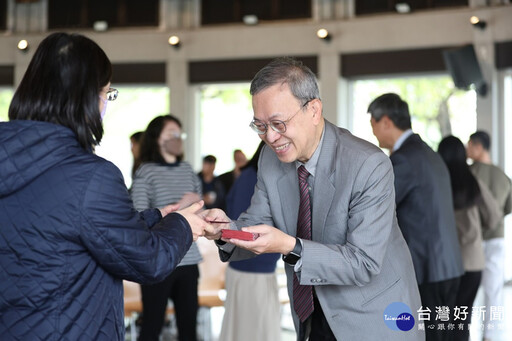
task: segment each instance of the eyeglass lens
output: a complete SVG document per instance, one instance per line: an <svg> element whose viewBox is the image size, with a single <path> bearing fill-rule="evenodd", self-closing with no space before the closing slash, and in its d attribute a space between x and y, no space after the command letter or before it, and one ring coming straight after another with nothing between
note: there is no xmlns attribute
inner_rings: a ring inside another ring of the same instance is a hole
<svg viewBox="0 0 512 341"><path fill-rule="evenodd" d="M266 133L268 128L267 124L264 123L259 121L254 120L250 123L250 127L257 133L261 135L265 134ZM274 121L270 121L268 125L275 131L281 134L285 132L286 132L286 123L282 121L278 120L272 120ZM299 109L296 114L295 114L290 118L287 121L291 120L298 112L299 111L307 105L311 100L308 100L307 102L302 105Z"/></svg>
<svg viewBox="0 0 512 341"><path fill-rule="evenodd" d="M109 88L109 90L107 92L107 100L109 101L113 101L117 99L119 93L117 89L113 88Z"/></svg>

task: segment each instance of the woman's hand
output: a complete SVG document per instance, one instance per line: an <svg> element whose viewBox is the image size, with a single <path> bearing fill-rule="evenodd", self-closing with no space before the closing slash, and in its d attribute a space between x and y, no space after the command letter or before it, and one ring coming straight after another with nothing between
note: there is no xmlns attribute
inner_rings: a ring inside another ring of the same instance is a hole
<svg viewBox="0 0 512 341"><path fill-rule="evenodd" d="M198 202L201 200L201 196L200 198L199 194L192 192L186 192L180 200L178 201L179 209L182 209L187 207L193 204L194 203Z"/></svg>
<svg viewBox="0 0 512 341"><path fill-rule="evenodd" d="M162 218L166 216L168 214L176 211L180 208L179 204L171 204L159 209L161 213L162 217Z"/></svg>
<svg viewBox="0 0 512 341"><path fill-rule="evenodd" d="M207 235L213 233L215 229L212 225L207 222L200 216L198 214L202 209L204 203L203 201L199 201L183 209L176 212L184 217L190 225L193 236L193 240L196 241L198 237Z"/></svg>
<svg viewBox="0 0 512 341"><path fill-rule="evenodd" d="M228 217L225 212L220 209L215 208L213 209L205 210L199 214L205 222L211 224L212 230L207 231L205 235L206 238L212 240L217 240L221 238L221 232L223 228L228 228L231 221Z"/></svg>

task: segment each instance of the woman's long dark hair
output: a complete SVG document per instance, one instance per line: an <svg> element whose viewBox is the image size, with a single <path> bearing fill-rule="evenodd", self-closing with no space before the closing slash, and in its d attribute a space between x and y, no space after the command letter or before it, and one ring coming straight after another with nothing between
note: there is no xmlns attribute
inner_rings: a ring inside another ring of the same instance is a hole
<svg viewBox="0 0 512 341"><path fill-rule="evenodd" d="M15 93L9 108L9 120L26 120L43 121L61 125L70 128L75 134L82 147L87 150L91 150L101 141L103 134L103 128L99 108L99 93L110 81L112 73L111 63L105 53L95 42L79 34L53 33L43 40L38 47Z"/></svg>
<svg viewBox="0 0 512 341"><path fill-rule="evenodd" d="M143 163L148 162L161 163L165 163L164 159L160 152L160 147L158 143L158 140L164 127L167 122L175 122L181 129L182 125L179 119L172 115L162 115L155 118L149 123L143 135L140 148L140 161ZM183 155L177 156L177 160L180 161L183 159Z"/></svg>
<svg viewBox="0 0 512 341"><path fill-rule="evenodd" d="M479 186L477 180L471 172L466 162L467 157L465 148L462 142L457 138L453 136L448 136L441 141L438 148L438 152L447 165L450 174L453 198L454 206L455 209L463 209L471 206L475 204L477 200L481 195Z"/></svg>

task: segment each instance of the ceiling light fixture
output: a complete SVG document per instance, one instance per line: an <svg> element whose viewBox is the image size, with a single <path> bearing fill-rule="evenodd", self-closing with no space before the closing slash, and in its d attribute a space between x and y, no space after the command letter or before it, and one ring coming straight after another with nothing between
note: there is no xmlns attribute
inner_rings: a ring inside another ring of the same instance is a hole
<svg viewBox="0 0 512 341"><path fill-rule="evenodd" d="M479 29L483 30L485 29L487 24L486 21L480 20L480 18L476 16L472 16L470 19L471 24L475 27L479 28Z"/></svg>
<svg viewBox="0 0 512 341"><path fill-rule="evenodd" d="M20 51L25 52L27 52L29 47L29 44L27 40L23 39L18 42L17 47Z"/></svg>
<svg viewBox="0 0 512 341"><path fill-rule="evenodd" d="M177 49L181 46L181 42L179 37L174 35L170 37L169 37L168 41L169 45L170 45L176 49Z"/></svg>
<svg viewBox="0 0 512 341"><path fill-rule="evenodd" d="M318 30L316 34L318 35L316 36L326 42L329 42L332 38L332 37L327 30L328 29L322 28Z"/></svg>
<svg viewBox="0 0 512 341"><path fill-rule="evenodd" d="M100 21L95 21L93 24L93 29L98 32L104 32L108 30L108 22L103 20L98 20Z"/></svg>
<svg viewBox="0 0 512 341"><path fill-rule="evenodd" d="M398 13L402 14L406 14L411 12L411 8L409 4L406 2L402 2L400 3L396 3L395 5L395 9Z"/></svg>
<svg viewBox="0 0 512 341"><path fill-rule="evenodd" d="M245 25L249 25L249 26L253 25L257 25L259 20L257 15L244 15L242 19Z"/></svg>

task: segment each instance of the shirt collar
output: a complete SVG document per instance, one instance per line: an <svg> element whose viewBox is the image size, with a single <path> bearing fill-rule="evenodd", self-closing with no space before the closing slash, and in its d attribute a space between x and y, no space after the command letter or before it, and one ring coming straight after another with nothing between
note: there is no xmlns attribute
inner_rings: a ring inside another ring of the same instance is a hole
<svg viewBox="0 0 512 341"><path fill-rule="evenodd" d="M295 164L297 170L301 165L304 165L306 169L310 174L310 175L314 177L316 170L324 138L325 130L325 124L322 133L321 138L317 147L311 158L305 163L303 163L297 160Z"/></svg>
<svg viewBox="0 0 512 341"><path fill-rule="evenodd" d="M170 167L176 167L180 165L180 160L176 160L175 162L171 163L165 162L165 161L161 163L162 165Z"/></svg>
<svg viewBox="0 0 512 341"><path fill-rule="evenodd" d="M399 149L404 142L409 136L413 134L413 133L412 129L407 129L407 130L403 132L401 136L398 138L393 147L392 152L393 152Z"/></svg>

